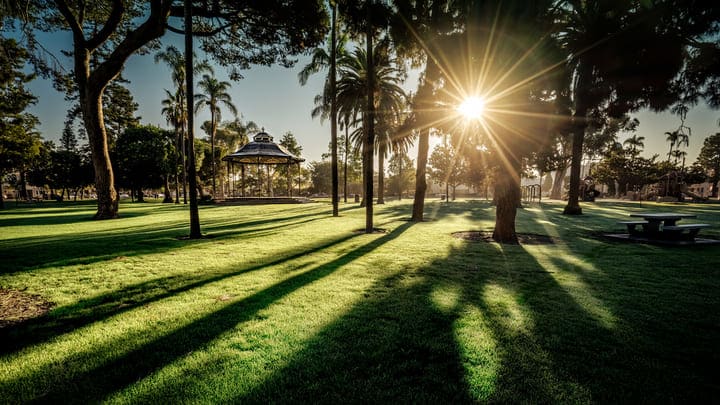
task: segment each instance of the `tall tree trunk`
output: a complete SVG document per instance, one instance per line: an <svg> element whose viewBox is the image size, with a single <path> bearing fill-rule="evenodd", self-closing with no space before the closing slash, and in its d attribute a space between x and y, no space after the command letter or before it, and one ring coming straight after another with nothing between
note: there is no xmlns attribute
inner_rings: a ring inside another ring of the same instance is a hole
<svg viewBox="0 0 720 405"><path fill-rule="evenodd" d="M182 145L181 150L182 156L181 154L182 166L182 181L183 199L183 203L186 204L188 203L187 186L188 181L187 180L187 164L186 141L186 130L183 128L181 131L181 135L182 139L181 143Z"/></svg>
<svg viewBox="0 0 720 405"><path fill-rule="evenodd" d="M398 179L399 179L398 184L399 193L398 194L398 201L402 201L403 186L403 182L404 178L403 173L403 159L404 155L399 158L399 162Z"/></svg>
<svg viewBox="0 0 720 405"><path fill-rule="evenodd" d="M338 177L338 159L337 128L337 105L336 82L336 11L337 7L336 2L331 2L332 8L331 33L331 37L330 74L331 110L330 114L331 128L331 170L332 192L332 215L335 217L339 216L339 205L338 188L339 184Z"/></svg>
<svg viewBox="0 0 720 405"><path fill-rule="evenodd" d="M173 203L173 198L172 198L169 186L169 176L165 174L164 179L164 196L163 203Z"/></svg>
<svg viewBox="0 0 720 405"><path fill-rule="evenodd" d="M26 201L28 200L27 187L26 177L24 168L19 171L20 177L20 194L23 200Z"/></svg>
<svg viewBox="0 0 720 405"><path fill-rule="evenodd" d="M80 99L84 124L87 133L95 175L95 185L97 193L98 207L94 219L110 219L118 217L118 196L114 184L114 175L110 161L107 137L103 123L102 100L102 90L86 88L81 90L81 95Z"/></svg>
<svg viewBox="0 0 720 405"><path fill-rule="evenodd" d="M427 189L426 172L429 149L429 144L430 128L422 128L420 132L418 143L417 168L416 171L416 183L412 216L411 220L415 222L423 222L424 203L425 195Z"/></svg>
<svg viewBox="0 0 720 405"><path fill-rule="evenodd" d="M190 198L190 233L189 237L192 239L198 239L202 237L200 226L198 203L196 191L197 185L194 145L194 126L193 101L194 97L193 76L193 47L192 24L192 16L191 12L192 4L192 0L184 0L185 52L186 89L187 117L188 124L187 129L188 141L188 167Z"/></svg>
<svg viewBox="0 0 720 405"><path fill-rule="evenodd" d="M492 237L496 241L501 243L518 244L517 235L515 229L515 222L517 210L521 196L520 193L520 180L519 171L514 170L506 165L502 165L497 173L495 189L496 211L496 217L495 226Z"/></svg>
<svg viewBox="0 0 720 405"><path fill-rule="evenodd" d="M86 38L82 28L83 21L77 19L65 1L57 0L55 2L61 15L73 33L73 49L75 84L77 85L81 110L90 148L95 174L95 185L97 194L98 208L94 218L99 219L116 218L118 214L118 196L114 186L114 177L110 162L102 108L102 94L108 83L122 71L125 61L139 49L150 41L163 35L172 2L153 2L146 20L137 28L126 35L115 49L109 53L108 58L98 64L91 73L90 66L91 55L106 42L115 25L119 24L124 12L124 2L113 2L108 21L103 29L94 32L92 37ZM109 27L109 31L104 29Z"/></svg>
<svg viewBox="0 0 720 405"><path fill-rule="evenodd" d="M592 66L581 59L576 84L576 92L575 111L572 118L573 141L572 142L572 158L570 176L570 181L568 195L568 202L562 214L571 215L582 215L582 210L579 204L580 175L582 162L584 136L588 121L586 117L588 106L590 87L589 83L592 78Z"/></svg>
<svg viewBox="0 0 720 405"><path fill-rule="evenodd" d="M363 153L365 181L366 219L365 233L370 233L374 232L373 217L373 162L375 134L374 132L375 114L374 95L375 83L375 71L373 53L373 28L371 22L371 9L368 4L368 16L366 32L367 81L366 131L364 139Z"/></svg>
<svg viewBox="0 0 720 405"><path fill-rule="evenodd" d="M551 186L550 198L555 199L562 199L562 186L567 168L563 167L555 171L552 187Z"/></svg>
<svg viewBox="0 0 720 405"><path fill-rule="evenodd" d="M179 180L179 172L176 168L174 177L175 181L175 204L179 204L180 203L179 198L180 178Z"/></svg>
<svg viewBox="0 0 720 405"><path fill-rule="evenodd" d="M4 209L5 207L5 198L3 188L3 181L2 179L3 177L0 173L0 209Z"/></svg>
<svg viewBox="0 0 720 405"><path fill-rule="evenodd" d="M385 163L386 145L383 141L379 148L378 159L378 195L377 204L384 204L384 194L385 190L384 179Z"/></svg>
<svg viewBox="0 0 720 405"><path fill-rule="evenodd" d="M344 160L344 176L343 180L344 184L344 202L347 203L348 185L348 181L347 177L348 171L349 137L348 132L348 126L346 122L345 129L345 133L346 131L345 137Z"/></svg>
<svg viewBox="0 0 720 405"><path fill-rule="evenodd" d="M178 167L182 162L181 153L179 153L176 156L174 172L175 188L175 203L179 205L180 183L180 175ZM179 125L175 124L175 129L177 138L176 141L176 150L179 152L182 146L182 141L181 137L182 137Z"/></svg>
<svg viewBox="0 0 720 405"><path fill-rule="evenodd" d="M212 181L212 194L213 198L217 198L216 187L216 170L215 147L215 134L216 130L215 115L215 110L214 106L211 106L211 159Z"/></svg>

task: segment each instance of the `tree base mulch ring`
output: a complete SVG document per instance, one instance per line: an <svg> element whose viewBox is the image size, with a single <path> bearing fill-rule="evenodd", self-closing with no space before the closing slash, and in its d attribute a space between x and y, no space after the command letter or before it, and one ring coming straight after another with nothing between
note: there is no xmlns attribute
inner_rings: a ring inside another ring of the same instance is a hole
<svg viewBox="0 0 720 405"><path fill-rule="evenodd" d="M30 294L16 290L0 288L0 329L24 322L28 320L40 317L47 313L55 304L46 300L40 296Z"/></svg>
<svg viewBox="0 0 720 405"><path fill-rule="evenodd" d="M387 229L381 228L373 228L373 234L385 234L389 232ZM366 232L365 228L361 228L363 229L358 229L353 231L353 233L360 234L365 234Z"/></svg>
<svg viewBox="0 0 720 405"><path fill-rule="evenodd" d="M539 245L554 244L557 242L554 238L547 235L534 234L530 233L517 233L518 242L523 245ZM453 233L452 236L464 240L478 242L495 242L492 238L492 231L462 231Z"/></svg>
<svg viewBox="0 0 720 405"><path fill-rule="evenodd" d="M188 235L179 236L175 237L176 240L185 241L198 240L207 239L211 239L215 238L215 235L211 234L205 234L198 238L192 238Z"/></svg>

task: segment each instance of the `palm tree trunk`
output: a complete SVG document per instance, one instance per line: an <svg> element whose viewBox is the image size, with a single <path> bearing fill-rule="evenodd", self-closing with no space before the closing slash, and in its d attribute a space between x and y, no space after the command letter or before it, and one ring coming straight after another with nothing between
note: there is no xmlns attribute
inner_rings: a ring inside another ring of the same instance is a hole
<svg viewBox="0 0 720 405"><path fill-rule="evenodd" d="M416 183L414 199L412 216L411 220L414 222L423 222L424 202L425 194L427 189L426 176L426 171L429 149L429 140L430 128L425 128L420 131L418 146L418 151L416 175Z"/></svg>
<svg viewBox="0 0 720 405"><path fill-rule="evenodd" d="M349 143L348 126L346 122L345 129L345 133L346 131L345 137L344 160L344 176L343 180L344 184L344 202L347 203L348 185L348 181L347 177L348 171L348 165Z"/></svg>
<svg viewBox="0 0 720 405"><path fill-rule="evenodd" d="M404 180L403 171L403 157L400 157L399 161L398 180L399 178L398 185L399 192L398 195L398 201L402 201L403 185L403 178Z"/></svg>
<svg viewBox="0 0 720 405"><path fill-rule="evenodd" d="M181 154L179 153L176 156L174 172L175 186L175 203L179 204L180 175L179 173L178 166L181 162ZM180 153L181 144L182 144L180 126L176 124L175 127L175 131L177 136L176 143L176 149Z"/></svg>
<svg viewBox="0 0 720 405"><path fill-rule="evenodd" d="M199 218L198 202L196 192L197 187L194 148L194 130L193 103L194 96L193 79L193 44L192 29L185 29L185 52L186 88L187 116L188 154L190 158L188 162L189 188L191 190L190 197L190 233L189 237L192 239L198 239L202 237L201 232ZM192 0L184 0L184 17L185 27L192 28L192 13L191 15L192 4Z"/></svg>
<svg viewBox="0 0 720 405"><path fill-rule="evenodd" d="M383 141L379 148L378 159L378 195L377 204L384 204L384 171L385 157L387 145Z"/></svg>
<svg viewBox="0 0 720 405"><path fill-rule="evenodd" d="M338 178L337 131L337 105L336 82L336 11L337 7L336 2L332 2L331 40L330 75L331 110L330 114L331 128L331 164L332 196L332 215L335 217L339 216Z"/></svg>
<svg viewBox="0 0 720 405"><path fill-rule="evenodd" d="M213 198L217 198L216 187L216 175L215 142L215 137L216 127L215 118L216 120L215 114L215 110L211 105L211 154L212 186L212 194Z"/></svg>
<svg viewBox="0 0 720 405"><path fill-rule="evenodd" d="M183 200L183 204L188 204L187 187L187 165L186 142L186 131L183 127L181 135L182 137L181 157L182 163L182 180Z"/></svg>
<svg viewBox="0 0 720 405"><path fill-rule="evenodd" d="M366 31L367 83L367 97L366 128L363 149L363 154L365 181L365 196L366 204L365 208L366 218L365 232L370 234L374 232L373 217L373 156L375 136L374 129L375 115L374 96L375 82L375 73L373 53L373 28L371 22L371 8L367 6L368 17Z"/></svg>

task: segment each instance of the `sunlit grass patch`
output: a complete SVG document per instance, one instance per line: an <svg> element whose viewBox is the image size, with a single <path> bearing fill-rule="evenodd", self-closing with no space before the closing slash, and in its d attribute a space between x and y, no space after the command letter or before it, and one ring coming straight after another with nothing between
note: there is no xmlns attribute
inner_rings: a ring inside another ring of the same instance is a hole
<svg viewBox="0 0 720 405"><path fill-rule="evenodd" d="M370 235L354 232L364 225L364 210L353 205L341 205L341 218L332 218L329 203L282 206L205 206L200 210L203 232L214 237L195 241L177 239L188 232L186 206L123 203L119 220L90 222L93 206L68 204L1 210L0 287L38 295L55 304L47 315L0 330L0 398L5 402L311 402L546 402L710 400L720 393L714 377L720 331L719 252L711 247L680 249L609 242L596 235L617 228L616 221L648 205L588 204L582 217L562 216L562 204L544 202L518 210L518 232L552 236L557 244L512 246L461 240L451 236L456 232L493 229L493 206L482 201L428 202L426 223L409 223L410 202L392 202L376 208L376 225L387 231ZM720 209L710 205L657 206L658 210L687 210L720 229Z"/></svg>

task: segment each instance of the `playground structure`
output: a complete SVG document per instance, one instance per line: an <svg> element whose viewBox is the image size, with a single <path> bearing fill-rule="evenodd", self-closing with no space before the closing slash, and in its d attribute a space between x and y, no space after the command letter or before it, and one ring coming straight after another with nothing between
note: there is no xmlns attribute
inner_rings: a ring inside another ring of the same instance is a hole
<svg viewBox="0 0 720 405"><path fill-rule="evenodd" d="M660 182L656 184L657 198L661 200L673 199L675 201L683 201L685 195L691 198L695 201L706 201L707 198L692 192L688 189L688 185L684 182L682 174L680 171L671 171L661 177Z"/></svg>
<svg viewBox="0 0 720 405"><path fill-rule="evenodd" d="M596 188L594 178L590 176L586 176L583 181L580 185L579 195L583 201L590 202L594 202L597 197L601 194Z"/></svg>
<svg viewBox="0 0 720 405"><path fill-rule="evenodd" d="M531 185L521 186L522 202L529 203L537 201L537 202L541 202L541 196L542 188L540 184L535 184Z"/></svg>

